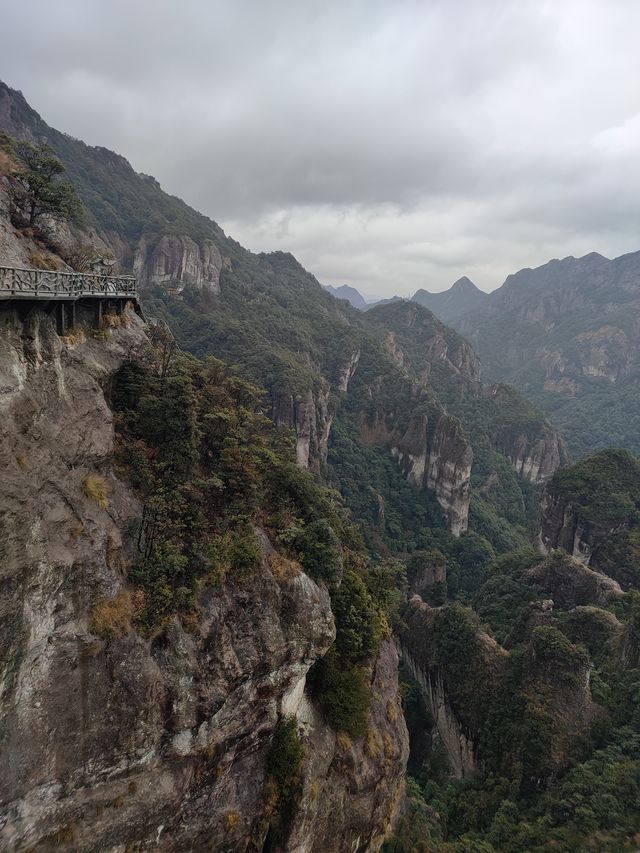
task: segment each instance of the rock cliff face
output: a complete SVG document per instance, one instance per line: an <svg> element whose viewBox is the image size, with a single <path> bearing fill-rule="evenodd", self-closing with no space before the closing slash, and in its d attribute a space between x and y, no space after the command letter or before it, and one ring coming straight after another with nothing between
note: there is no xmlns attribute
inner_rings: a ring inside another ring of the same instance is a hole
<svg viewBox="0 0 640 853"><path fill-rule="evenodd" d="M319 464L324 464L327 458L329 437L334 415L330 402L330 384L322 380L320 389L316 393L310 388L306 394L295 395L283 393L271 393L272 417L277 426L294 429L296 441L296 462L302 468L318 468Z"/></svg>
<svg viewBox="0 0 640 853"><path fill-rule="evenodd" d="M568 552L573 558L586 565L590 562L593 549L593 543L588 529L579 522L576 509L571 502L565 500L562 496L554 494L552 490L546 489L541 499L540 527L538 533L538 542L540 550L545 554L556 548L561 548Z"/></svg>
<svg viewBox="0 0 640 853"><path fill-rule="evenodd" d="M223 261L219 248L210 240L204 240L198 243L186 236L165 236L153 239L143 236L135 248L133 260L133 272L138 278L142 287L161 285L182 289L187 286L208 294L217 294L221 291L219 282Z"/></svg>
<svg viewBox="0 0 640 853"><path fill-rule="evenodd" d="M419 489L425 487L433 490L442 509L450 530L455 537L467 530L468 524L470 478L473 454L458 421L442 412L434 416L433 422L425 415L414 416L402 436L392 432L385 436L388 447L410 482ZM375 430L364 430L364 439L374 440L385 434Z"/></svg>
<svg viewBox="0 0 640 853"><path fill-rule="evenodd" d="M144 327L132 311L107 335L59 339L48 316L35 310L25 322L12 312L0 313L0 605L3 615L0 631L2 686L0 697L3 767L0 782L0 846L7 850L46 849L91 850L126 849L239 851L258 843L265 805L265 761L277 721L282 714L298 714L307 750L305 789L314 794L297 817L289 849L299 851L356 849L378 851L401 791L406 752L406 731L398 710L396 659L388 644L381 650L373 675L372 737L383 743L380 753L367 753L364 744L341 745L304 692L307 669L332 643L335 632L328 593L302 572L287 580L274 576L268 558L273 549L264 531L258 530L264 559L251 581L229 580L200 594L197 620L185 623L175 616L147 637L134 628L135 596L126 585L127 563L134 549L129 531L139 509L135 495L113 470L113 419L104 393L113 374L125 360L145 346ZM100 482L107 496L96 500L90 484ZM104 614L110 614L110 629L104 629Z"/></svg>
<svg viewBox="0 0 640 853"><path fill-rule="evenodd" d="M592 700L589 685L591 666L588 655L562 635L550 611L530 611L522 628L518 653L507 652L457 605L433 608L424 603L418 595L410 600L400 641L403 660L417 682L432 720L431 739L444 747L451 775L456 778L464 778L474 773L487 757L485 750L493 739L501 740L505 707L510 707L509 722L520 734L504 748L503 758L516 762L530 784L537 787L566 767L575 755L599 710ZM532 720L546 719L545 735L548 739L539 756L523 766L520 762L528 752L527 738Z"/></svg>
<svg viewBox="0 0 640 853"><path fill-rule="evenodd" d="M507 431L498 436L496 443L497 448L508 458L516 472L526 481L536 484L541 484L547 482L561 465L567 461L567 456L563 441L558 432L543 421L536 424L534 431Z"/></svg>
<svg viewBox="0 0 640 853"><path fill-rule="evenodd" d="M458 536L468 528L469 496L469 489L473 454L467 442L460 423L443 413L437 419L430 448L426 482L428 487L433 489L448 521L450 529L454 536Z"/></svg>
<svg viewBox="0 0 640 853"><path fill-rule="evenodd" d="M401 636L401 648L403 660L420 686L426 706L432 716L435 737L444 747L452 775L456 778L462 778L472 775L477 766L477 745L480 735L473 722L477 712L457 702L455 692L462 685L455 685L449 682L445 671L437 665L438 640L436 626L442 612L440 608L431 608L417 595L412 597L406 617L406 627ZM488 635L482 635L479 658L485 684L495 683L506 653Z"/></svg>
<svg viewBox="0 0 640 853"><path fill-rule="evenodd" d="M489 446L507 457L517 474L525 480L536 484L546 482L568 457L560 434L513 389L501 384L486 386L480 382L481 368L477 355L466 341L445 326L430 312L413 303L400 303L370 310L367 316L383 330L385 347L396 365L426 393L435 392L448 413L459 417L465 429L449 430L449 441L476 435L477 427L470 418L468 405L461 405L462 401L475 398L487 424L485 447ZM462 488L463 477L460 469L460 482L457 488Z"/></svg>
<svg viewBox="0 0 640 853"><path fill-rule="evenodd" d="M408 649L403 649L403 659L413 677L420 686L424 702L433 720L437 739L444 746L452 776L458 780L471 776L477 768L474 743L470 733L466 731L452 709L442 678L438 673L425 672Z"/></svg>
<svg viewBox="0 0 640 853"><path fill-rule="evenodd" d="M317 469L327 461L329 438L335 415L335 404L331 398L332 386L342 394L347 394L350 383L358 367L361 352L356 351L344 362L338 365L332 381L320 376L314 388L310 388L304 393L295 395L276 391L271 391L272 418L277 425L294 429L296 436L296 460L300 467Z"/></svg>
<svg viewBox="0 0 640 853"><path fill-rule="evenodd" d="M397 689L397 655L393 641L384 640L372 673L371 682L372 703L369 730L364 740L354 743L343 736L337 736L324 722L317 709L304 696L297 709L297 716L307 736L307 750L303 770L304 779L302 801L289 841L288 849L294 853L342 853L346 850L379 850L399 809L404 788L403 775L408 756L408 736Z"/></svg>

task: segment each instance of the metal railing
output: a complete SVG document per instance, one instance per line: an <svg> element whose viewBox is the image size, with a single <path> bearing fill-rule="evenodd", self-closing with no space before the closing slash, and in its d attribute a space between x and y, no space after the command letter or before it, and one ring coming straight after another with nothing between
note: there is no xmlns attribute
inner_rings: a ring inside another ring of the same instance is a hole
<svg viewBox="0 0 640 853"><path fill-rule="evenodd" d="M85 298L118 298L137 299L137 279L132 276L114 276L106 274L92 274L6 267L0 267L0 299L20 299L65 300Z"/></svg>

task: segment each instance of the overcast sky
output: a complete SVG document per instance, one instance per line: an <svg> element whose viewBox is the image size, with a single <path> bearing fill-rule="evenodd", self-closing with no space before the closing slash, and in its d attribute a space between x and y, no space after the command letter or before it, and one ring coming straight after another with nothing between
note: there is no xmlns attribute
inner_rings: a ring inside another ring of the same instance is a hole
<svg viewBox="0 0 640 853"><path fill-rule="evenodd" d="M48 123L90 143L104 145L125 155L137 170L155 175L164 187L217 220L229 234L253 250L289 249L324 283L351 283L369 297L409 294L419 287L441 291L464 273L487 291L499 285L508 273L549 259L598 251L610 257L640 248L640 2L633 0L321 0L28 0L0 0L1 39L0 78L21 91Z"/></svg>

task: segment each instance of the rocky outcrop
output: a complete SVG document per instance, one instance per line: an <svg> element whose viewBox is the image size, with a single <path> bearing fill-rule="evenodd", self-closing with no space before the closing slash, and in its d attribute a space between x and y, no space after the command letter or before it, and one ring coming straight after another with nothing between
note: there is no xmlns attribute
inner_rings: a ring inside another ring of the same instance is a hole
<svg viewBox="0 0 640 853"><path fill-rule="evenodd" d="M552 488L547 488L543 494L541 501L540 521L538 533L538 547L542 553L547 554L556 549L563 549L577 561L600 572L603 564L609 563L606 559L602 560L600 550L605 547L608 537L623 533L631 523L619 522L609 525L594 525L584 520L577 506L565 495L558 493Z"/></svg>
<svg viewBox="0 0 640 853"><path fill-rule="evenodd" d="M24 323L14 312L0 313L0 593L1 745L4 772L0 775L0 848L8 850L45 849L244 850L264 825L266 759L278 718L310 706L304 695L307 669L327 650L335 637L329 594L301 572L284 578L271 570L273 548L265 531L259 530L263 559L250 579L228 578L216 587L203 587L191 618L172 617L148 635L135 628L136 594L125 582L134 547L130 531L140 509L134 494L113 472L113 418L103 392L119 365L146 346L143 323L129 311L108 335L77 334L61 340L47 315L35 310ZM345 749L318 714L303 732L309 758L304 784L319 795L297 819L294 850L340 850L340 838L363 839L362 849L378 850L400 792L407 744L398 710L396 660L385 646L374 669L371 727L386 749L366 756L364 742ZM333 846L319 847L325 831ZM94 497L97 482L103 497Z"/></svg>
<svg viewBox="0 0 640 853"><path fill-rule="evenodd" d="M306 394L295 395L284 392L272 392L272 417L277 426L289 428L295 430L296 446L296 461L299 466L305 468L317 468L319 464L326 464L329 436L335 413L330 403L330 385L322 379L319 390L315 392L310 388Z"/></svg>
<svg viewBox="0 0 640 853"><path fill-rule="evenodd" d="M339 390L345 394L348 390L348 386L356 371L360 358L360 352L359 350L351 355L347 362L339 367L337 373L337 386Z"/></svg>
<svg viewBox="0 0 640 853"><path fill-rule="evenodd" d="M408 592L411 597L415 594L422 596L431 591L435 586L446 584L447 574L446 559L441 552L434 550L418 557L416 554L409 562L407 568L407 574Z"/></svg>
<svg viewBox="0 0 640 853"><path fill-rule="evenodd" d="M425 672L419 665L408 649L403 649L403 660L413 677L420 686L424 703L433 720L437 739L442 745L446 753L451 773L454 778L461 779L471 776L477 768L474 743L470 733L464 728L452 709L441 675L436 672Z"/></svg>
<svg viewBox="0 0 640 853"><path fill-rule="evenodd" d="M511 387L499 383L482 388L482 396L490 398L494 401L499 417L494 440L495 449L507 458L518 475L527 481L536 484L541 484L549 481L558 468L567 463L568 457L564 442L559 432L527 405ZM520 411L516 421L509 423L514 409Z"/></svg>
<svg viewBox="0 0 640 853"><path fill-rule="evenodd" d="M583 747L585 738L594 720L601 711L593 702L590 691L591 662L582 646L575 646L557 629L551 611L540 609L537 618L526 617L517 652L508 652L485 633L469 611L457 604L436 608L429 607L417 595L410 600L400 638L403 659L421 688L423 699L433 721L431 737L444 746L452 776L459 778L470 776L482 761L487 743L500 739L506 703L510 709L508 722L519 735L505 746L501 756L506 766L511 762L523 774L527 784L537 788L567 767ZM533 720L540 720L545 741L534 755L526 742Z"/></svg>
<svg viewBox="0 0 640 853"><path fill-rule="evenodd" d="M469 494L472 461L473 455L459 422L443 413L438 417L430 445L426 482L428 487L433 489L443 510L452 534L457 537L468 528Z"/></svg>
<svg viewBox="0 0 640 853"><path fill-rule="evenodd" d="M560 434L544 421L539 421L533 430L521 431L509 431L499 436L496 443L497 449L508 458L518 475L527 481L536 484L544 483L551 479L556 470L566 461L566 452Z"/></svg>
<svg viewBox="0 0 640 853"><path fill-rule="evenodd" d="M412 417L405 432L400 438L391 438L391 453L406 474L408 480L418 488L426 487L434 491L452 534L457 537L468 528L469 494L471 467L473 455L459 422L442 411L435 416L432 424L426 414Z"/></svg>
<svg viewBox="0 0 640 853"><path fill-rule="evenodd" d="M471 346L465 340L442 324L432 313L411 302L402 302L385 306L371 311L367 316L382 327L387 327L384 334L384 344L389 354L398 366L410 369L419 374L423 372L426 365L438 364L445 367L447 371L473 384L478 383L480 379L480 361ZM411 355L404 346L404 340L411 345Z"/></svg>
<svg viewBox="0 0 640 853"><path fill-rule="evenodd" d="M593 551L593 544L587 528L580 523L576 507L562 496L554 493L551 489L546 489L541 499L540 524L538 535L538 545L541 552L547 554L554 549L563 549L579 562L588 565Z"/></svg>
<svg viewBox="0 0 640 853"><path fill-rule="evenodd" d="M368 732L363 740L352 742L345 735L336 735L326 724L318 710L305 696L295 710L304 733L307 747L303 768L303 788L300 805L289 840L288 850L292 853L341 853L346 850L378 851L399 809L404 788L404 771L408 756L408 736L397 689L397 654L391 639L383 641L371 678L371 707Z"/></svg>
<svg viewBox="0 0 640 853"><path fill-rule="evenodd" d="M441 608L430 607L416 594L411 598L405 618L405 627L400 636L402 658L420 687L425 704L433 720L433 737L442 744L446 753L451 773L456 778L463 778L473 774L477 766L477 745L483 720L488 711L487 698L497 681L506 653L486 634L478 633L469 649L469 663L481 672L480 678L488 695L474 697L475 708L461 702L461 692L466 690L462 684L452 681L446 667L439 665L438 642L438 623L445 611Z"/></svg>
<svg viewBox="0 0 640 853"><path fill-rule="evenodd" d="M316 388L311 388L305 393L295 395L279 391L271 391L272 418L278 426L294 429L296 434L296 460L299 467L314 468L326 464L328 452L329 438L335 414L335 406L331 399L331 385L324 377L319 377ZM356 372L360 357L360 351L356 351L343 363L338 366L335 377L337 389L344 394L348 393L349 384Z"/></svg>
<svg viewBox="0 0 640 853"><path fill-rule="evenodd" d="M210 295L220 293L220 275L223 265L223 260L219 249L212 240L203 240L198 243L188 236L172 236L166 235L159 238L142 237L135 248L133 259L133 272L138 278L142 287L150 287L158 285L169 286L179 290L189 287Z"/></svg>
<svg viewBox="0 0 640 853"><path fill-rule="evenodd" d="M540 552L546 554L560 548L585 566L616 581L626 590L637 585L637 565L636 544L637 514L640 503L640 460L626 450L611 448L592 455L559 472L547 485L542 495L537 539Z"/></svg>
<svg viewBox="0 0 640 853"><path fill-rule="evenodd" d="M590 569L581 562L567 555L561 554L554 554L526 571L524 577L527 582L535 584L549 598L556 604L565 608L594 604L603 605L623 595L620 585L613 579Z"/></svg>

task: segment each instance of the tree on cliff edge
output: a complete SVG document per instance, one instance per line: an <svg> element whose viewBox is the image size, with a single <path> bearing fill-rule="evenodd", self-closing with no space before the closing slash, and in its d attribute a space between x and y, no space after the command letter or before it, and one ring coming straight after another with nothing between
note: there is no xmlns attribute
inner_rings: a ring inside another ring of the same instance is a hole
<svg viewBox="0 0 640 853"><path fill-rule="evenodd" d="M15 153L20 159L22 168L12 174L9 179L13 223L33 227L44 216L61 221L78 223L82 221L83 207L72 184L67 180L61 177L66 169L48 145L37 146L27 142L20 142L15 145Z"/></svg>

